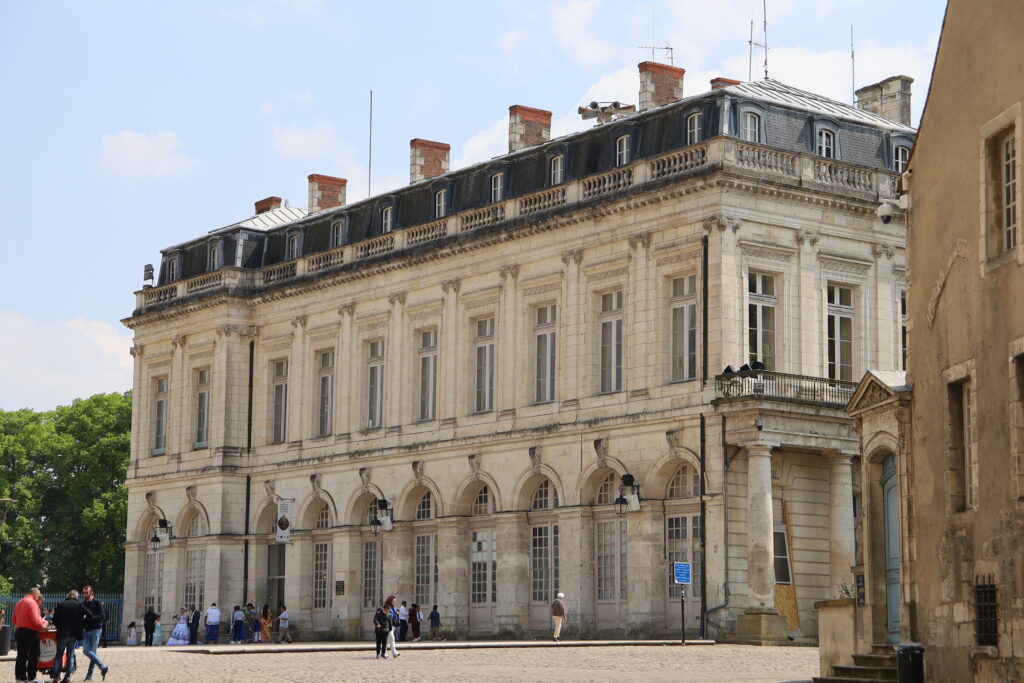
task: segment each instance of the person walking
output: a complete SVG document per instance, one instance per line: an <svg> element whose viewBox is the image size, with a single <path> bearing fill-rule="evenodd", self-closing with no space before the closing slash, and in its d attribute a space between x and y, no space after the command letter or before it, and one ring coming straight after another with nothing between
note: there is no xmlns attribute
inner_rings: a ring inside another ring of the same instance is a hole
<svg viewBox="0 0 1024 683"><path fill-rule="evenodd" d="M271 642L271 632L273 620L273 613L268 604L265 604L261 611L260 617L261 635L263 641L269 643Z"/></svg>
<svg viewBox="0 0 1024 683"><path fill-rule="evenodd" d="M188 645L190 640L189 625L189 619L185 607L181 607L177 618L177 622L174 627L167 642L167 645L174 646Z"/></svg>
<svg viewBox="0 0 1024 683"><path fill-rule="evenodd" d="M416 642L420 641L420 623L422 620L422 614L419 610L419 604L414 603L409 611L409 623L412 633L412 642Z"/></svg>
<svg viewBox="0 0 1024 683"><path fill-rule="evenodd" d="M52 672L52 677L55 681L61 678L63 656L66 652L68 658L67 667L64 673L63 681L68 682L75 668L74 653L77 641L82 640L85 635L85 627L89 614L80 600L78 590L72 590L67 593L66 600L58 604L54 611L53 623L56 628L57 647Z"/></svg>
<svg viewBox="0 0 1024 683"><path fill-rule="evenodd" d="M201 614L193 603L190 608L188 623L189 631L189 645L196 645L198 641L198 631L201 618Z"/></svg>
<svg viewBox="0 0 1024 683"><path fill-rule="evenodd" d="M249 625L250 641L256 643L261 642L261 629L259 612L256 609L252 602L247 604L246 608Z"/></svg>
<svg viewBox="0 0 1024 683"><path fill-rule="evenodd" d="M245 615L240 606L241 605L235 605L232 612L231 619L231 639L230 644L240 644L244 643L245 635Z"/></svg>
<svg viewBox="0 0 1024 683"><path fill-rule="evenodd" d="M221 613L215 602L211 602L210 607L205 611L204 616L206 627L205 639L207 643L216 643L219 637L219 625L221 618Z"/></svg>
<svg viewBox="0 0 1024 683"><path fill-rule="evenodd" d="M160 646L164 645L164 634L160 616L158 614L154 623L153 641L155 645Z"/></svg>
<svg viewBox="0 0 1024 683"><path fill-rule="evenodd" d="M435 603L428 617L430 625L431 639L435 641L438 640L438 636L441 636L440 640L444 641L445 640L443 632L441 630L441 620L437 605Z"/></svg>
<svg viewBox="0 0 1024 683"><path fill-rule="evenodd" d="M83 589L83 606L88 614L83 643L83 652L90 661L85 681L91 681L95 667L99 668L102 679L105 680L109 668L102 661L98 655L97 650L103 630L106 615L104 605L96 598L92 585L85 585Z"/></svg>
<svg viewBox="0 0 1024 683"><path fill-rule="evenodd" d="M289 632L289 613L286 605L280 605L280 612L277 620L279 623L279 638L278 643L282 644L287 641L289 644L293 642Z"/></svg>
<svg viewBox="0 0 1024 683"><path fill-rule="evenodd" d="M143 618L143 625L145 637L145 646L152 646L155 623L157 619L157 616L151 605L147 610Z"/></svg>
<svg viewBox="0 0 1024 683"><path fill-rule="evenodd" d="M393 595L387 597L384 606L387 612L393 628L387 633L387 647L391 650L393 658L397 658L400 653L398 653L395 645L396 635L396 631L400 624L399 613L396 604L397 598Z"/></svg>
<svg viewBox="0 0 1024 683"><path fill-rule="evenodd" d="M42 594L38 588L31 588L23 598L17 602L12 612L12 624L14 628L16 644L15 676L18 681L28 681L36 678L38 660L40 649L38 632L47 630L48 625L41 615Z"/></svg>
<svg viewBox="0 0 1024 683"><path fill-rule="evenodd" d="M564 593L559 592L556 597L551 606L551 614L554 625L553 638L553 642L560 642L560 633L565 614L565 607L563 601L565 597Z"/></svg>
<svg viewBox="0 0 1024 683"><path fill-rule="evenodd" d="M407 601L403 600L398 610L399 614L400 625L398 639L401 642L405 643L409 627L409 612L407 604Z"/></svg>
<svg viewBox="0 0 1024 683"><path fill-rule="evenodd" d="M378 606L373 619L376 643L376 652L375 659L388 659L386 652L388 636L392 629L391 619L382 606Z"/></svg>

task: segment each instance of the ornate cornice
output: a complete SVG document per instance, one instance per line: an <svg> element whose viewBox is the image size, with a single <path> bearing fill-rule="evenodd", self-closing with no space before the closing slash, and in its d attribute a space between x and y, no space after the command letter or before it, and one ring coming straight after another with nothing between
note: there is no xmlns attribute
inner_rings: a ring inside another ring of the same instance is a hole
<svg viewBox="0 0 1024 683"><path fill-rule="evenodd" d="M561 256L562 263L565 265L569 265L570 261L577 266L581 264L583 257L583 250L580 248L564 251Z"/></svg>
<svg viewBox="0 0 1024 683"><path fill-rule="evenodd" d="M704 219L703 228L706 232L710 232L713 228L717 228L719 231L723 231L729 227L734 233L738 231L742 222L741 219L736 218L722 214L715 214Z"/></svg>
<svg viewBox="0 0 1024 683"><path fill-rule="evenodd" d="M513 264L511 265L505 265L500 268L499 272L501 280L504 281L507 277L511 277L514 281L518 279L519 269L520 268L518 264Z"/></svg>
<svg viewBox="0 0 1024 683"><path fill-rule="evenodd" d="M347 316L351 317L354 315L356 303L351 302L339 306L338 311L339 316Z"/></svg>
<svg viewBox="0 0 1024 683"><path fill-rule="evenodd" d="M388 301L390 305L404 305L406 297L406 291L401 291L392 294L388 296Z"/></svg>
<svg viewBox="0 0 1024 683"><path fill-rule="evenodd" d="M652 232L636 233L628 238L628 243L630 248L635 249L642 245L646 249L650 248L652 241Z"/></svg>
<svg viewBox="0 0 1024 683"><path fill-rule="evenodd" d="M461 281L459 277L442 281L442 291L446 294L450 293L458 294L461 286Z"/></svg>

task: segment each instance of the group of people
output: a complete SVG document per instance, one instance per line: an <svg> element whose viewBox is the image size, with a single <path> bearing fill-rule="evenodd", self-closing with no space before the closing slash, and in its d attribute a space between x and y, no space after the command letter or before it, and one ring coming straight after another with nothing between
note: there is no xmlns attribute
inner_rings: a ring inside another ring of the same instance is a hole
<svg viewBox="0 0 1024 683"><path fill-rule="evenodd" d="M405 600L398 604L396 596L392 595L385 600L383 605L377 608L373 619L376 644L376 659L388 659L387 652L390 648L392 657L398 657L400 653L396 650L396 642L406 642L411 627L413 643L421 640L421 624L425 621L429 621L432 640L445 640L437 605L434 605L429 615L425 618L418 604L412 604L411 609Z"/></svg>
<svg viewBox="0 0 1024 683"><path fill-rule="evenodd" d="M208 644L218 642L221 624L225 619L230 628L230 644L271 642L273 623L279 623L279 643L292 642L289 611L285 605L281 605L279 614L275 617L271 608L266 603L260 611L250 602L243 606L235 605L228 615L224 615L215 601L202 613L194 604L188 608L180 607L173 629L165 643L159 615L150 607L143 618L144 645L149 646L166 644L170 646L195 645L199 642L200 627L203 626L203 641ZM127 642L129 646L140 644L137 624L133 621L128 625Z"/></svg>
<svg viewBox="0 0 1024 683"><path fill-rule="evenodd" d="M106 679L109 669L102 661L97 652L106 619L106 611L103 605L95 596L92 586L87 585L83 588L80 601L78 590L69 590L65 600L49 611L47 619L42 608L43 596L39 588L34 587L15 605L12 617L17 651L15 665L16 681L36 681L40 651L40 631L56 631L56 652L50 674L52 681L69 681L76 667L75 651L80 645L90 662L85 680L92 681L94 672L98 667L102 679Z"/></svg>

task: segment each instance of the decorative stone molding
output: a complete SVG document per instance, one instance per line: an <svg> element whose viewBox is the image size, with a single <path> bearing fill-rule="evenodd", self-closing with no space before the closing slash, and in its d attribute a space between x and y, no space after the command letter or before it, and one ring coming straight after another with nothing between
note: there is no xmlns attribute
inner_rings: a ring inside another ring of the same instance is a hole
<svg viewBox="0 0 1024 683"><path fill-rule="evenodd" d="M165 359L148 363L147 362L146 367L147 371L152 372L166 368L171 366L171 361L169 358L165 358Z"/></svg>
<svg viewBox="0 0 1024 683"><path fill-rule="evenodd" d="M706 218L703 223L703 228L706 232L710 232L713 228L717 228L719 231L723 231L727 228L731 228L734 233L739 230L742 220L722 214L716 214Z"/></svg>
<svg viewBox="0 0 1024 683"><path fill-rule="evenodd" d="M320 497L321 491L321 474L317 473L309 475L309 481L315 497Z"/></svg>
<svg viewBox="0 0 1024 683"><path fill-rule="evenodd" d="M577 266L581 264L583 259L583 251L581 247L563 252L561 256L562 263L568 266L571 260Z"/></svg>
<svg viewBox="0 0 1024 683"><path fill-rule="evenodd" d="M531 470L535 475L539 475L541 472L541 468L542 446L532 446L528 450L531 466Z"/></svg>
<svg viewBox="0 0 1024 683"><path fill-rule="evenodd" d="M480 477L480 469L479 454L469 454L467 457L472 477L474 481L479 481Z"/></svg>
<svg viewBox="0 0 1024 683"><path fill-rule="evenodd" d="M744 257L775 261L781 263L789 263L791 260L791 254L753 246L742 246L741 253Z"/></svg>
<svg viewBox="0 0 1024 683"><path fill-rule="evenodd" d="M589 282L606 280L624 276L628 273L628 267L626 266L614 269L600 272L588 276L587 279Z"/></svg>
<svg viewBox="0 0 1024 683"><path fill-rule="evenodd" d="M603 469L607 468L608 446L608 438L598 438L593 442L598 468Z"/></svg>
<svg viewBox="0 0 1024 683"><path fill-rule="evenodd" d="M255 336L259 328L255 325L222 325L217 328L216 332L219 337L229 337L233 335L242 336Z"/></svg>
<svg viewBox="0 0 1024 683"><path fill-rule="evenodd" d="M369 492L370 482L370 467L363 467L359 469L359 475L361 482L361 487L363 492L365 493Z"/></svg>
<svg viewBox="0 0 1024 683"><path fill-rule="evenodd" d="M129 348L129 352L132 357L142 357L144 354L144 345L140 344L134 344Z"/></svg>
<svg viewBox="0 0 1024 683"><path fill-rule="evenodd" d="M275 352L290 349L292 345L293 337L292 333L283 337L279 337L267 341L265 346L260 349L264 352Z"/></svg>
<svg viewBox="0 0 1024 683"><path fill-rule="evenodd" d="M650 248L652 241L652 232L636 233L630 237L629 236L628 243L630 248L635 249L642 245L646 249Z"/></svg>
<svg viewBox="0 0 1024 683"><path fill-rule="evenodd" d="M438 307L439 308L433 308L416 312L408 315L408 319L415 322L417 321L430 320L442 316L442 309Z"/></svg>
<svg viewBox="0 0 1024 683"><path fill-rule="evenodd" d="M810 230L799 230L796 237L798 244L803 245L808 244L813 247L818 243L820 236L818 232Z"/></svg>
<svg viewBox="0 0 1024 683"><path fill-rule="evenodd" d="M209 349L204 351L189 354L188 358L190 362L196 362L213 358L214 356L214 349Z"/></svg>
<svg viewBox="0 0 1024 683"><path fill-rule="evenodd" d="M268 501L273 501L277 499L274 480L266 480L263 484L265 493Z"/></svg>
<svg viewBox="0 0 1024 683"><path fill-rule="evenodd" d="M967 241L963 239L958 239L954 249L949 256L946 263L940 272L933 287L928 305L927 316L930 328L933 324L936 316L938 303L942 293L949 274L957 258L967 258Z"/></svg>
<svg viewBox="0 0 1024 683"><path fill-rule="evenodd" d="M471 301L465 304L465 309L468 311L487 307L497 305L499 301L499 296L490 296Z"/></svg>
<svg viewBox="0 0 1024 683"><path fill-rule="evenodd" d="M892 260L894 256L894 250L892 246L878 243L872 246L872 252L876 260L880 260L883 255Z"/></svg>
<svg viewBox="0 0 1024 683"><path fill-rule="evenodd" d="M389 322L389 318L385 317L385 318L359 325L359 332L363 334L388 327Z"/></svg>
<svg viewBox="0 0 1024 683"><path fill-rule="evenodd" d="M669 430L665 432L665 434L668 444L671 457L675 459L680 457L680 451L683 447L683 437L682 430Z"/></svg>
<svg viewBox="0 0 1024 683"><path fill-rule="evenodd" d="M341 316L347 316L351 317L354 315L355 307L355 302L351 302L346 304L341 305L338 309L338 314Z"/></svg>
<svg viewBox="0 0 1024 683"><path fill-rule="evenodd" d="M657 267L661 267L698 259L701 253L699 249L692 249L682 253L678 253L659 257L655 262Z"/></svg>
<svg viewBox="0 0 1024 683"><path fill-rule="evenodd" d="M503 281L510 276L514 280L518 279L519 269L519 264L513 264L511 265L505 265L500 268L499 272L501 280Z"/></svg>
<svg viewBox="0 0 1024 683"><path fill-rule="evenodd" d="M406 292L401 291L392 294L388 296L388 301L390 305L404 305L406 297Z"/></svg>
<svg viewBox="0 0 1024 683"><path fill-rule="evenodd" d="M148 511L155 515L160 513L157 507L157 495L155 491L150 491L145 493L145 499Z"/></svg>
<svg viewBox="0 0 1024 683"><path fill-rule="evenodd" d="M460 278L452 278L442 282L442 291L446 294L453 292L454 294L458 294L460 290L461 282Z"/></svg>
<svg viewBox="0 0 1024 683"><path fill-rule="evenodd" d="M559 281L525 289L523 291L523 296L528 297L537 296L553 292L560 292L562 287L561 281Z"/></svg>
<svg viewBox="0 0 1024 683"><path fill-rule="evenodd" d="M418 485L422 485L424 474L424 460L417 460L412 462L411 465L414 479Z"/></svg>
<svg viewBox="0 0 1024 683"><path fill-rule="evenodd" d="M302 327L305 328L307 321L307 317L305 314L294 317L291 322L291 326L294 328Z"/></svg>
<svg viewBox="0 0 1024 683"><path fill-rule="evenodd" d="M196 487L193 485L185 487L185 493L187 504L190 505L194 504L196 501Z"/></svg>
<svg viewBox="0 0 1024 683"><path fill-rule="evenodd" d="M822 258L820 262L822 270L826 271L842 273L860 276L866 275L870 269L870 266L866 264Z"/></svg>
<svg viewBox="0 0 1024 683"><path fill-rule="evenodd" d="M177 334L172 337L171 343L173 348L184 347L187 341L186 335L182 334Z"/></svg>

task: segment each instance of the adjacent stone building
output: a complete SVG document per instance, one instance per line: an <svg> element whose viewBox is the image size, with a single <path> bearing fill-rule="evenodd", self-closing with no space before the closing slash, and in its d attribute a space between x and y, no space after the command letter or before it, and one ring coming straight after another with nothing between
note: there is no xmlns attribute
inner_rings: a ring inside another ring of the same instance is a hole
<svg viewBox="0 0 1024 683"><path fill-rule="evenodd" d="M572 635L679 633L679 588L670 583L670 561L692 561L696 580L686 598L687 629L757 642L817 638L815 603L852 583L858 441L845 405L865 367L901 367L901 300L905 286L904 223L875 216L881 201L894 195L915 134L907 125L769 80L743 83L717 78L708 92L682 99L683 69L641 63L640 112L597 103L598 126L550 141L550 112L511 106L508 154L459 171L448 171L448 145L413 139L410 186L348 206L342 179L310 175L310 214L264 199L252 218L164 251L157 284L137 292L137 308L125 322L135 333L134 425L130 470L125 613L130 621L151 604L164 613L188 603L286 602L302 636L367 637L373 610L388 593L438 609L456 635L524 635L548 629L550 599L564 591ZM290 540L279 544L274 527L281 501L292 505Z"/></svg>

